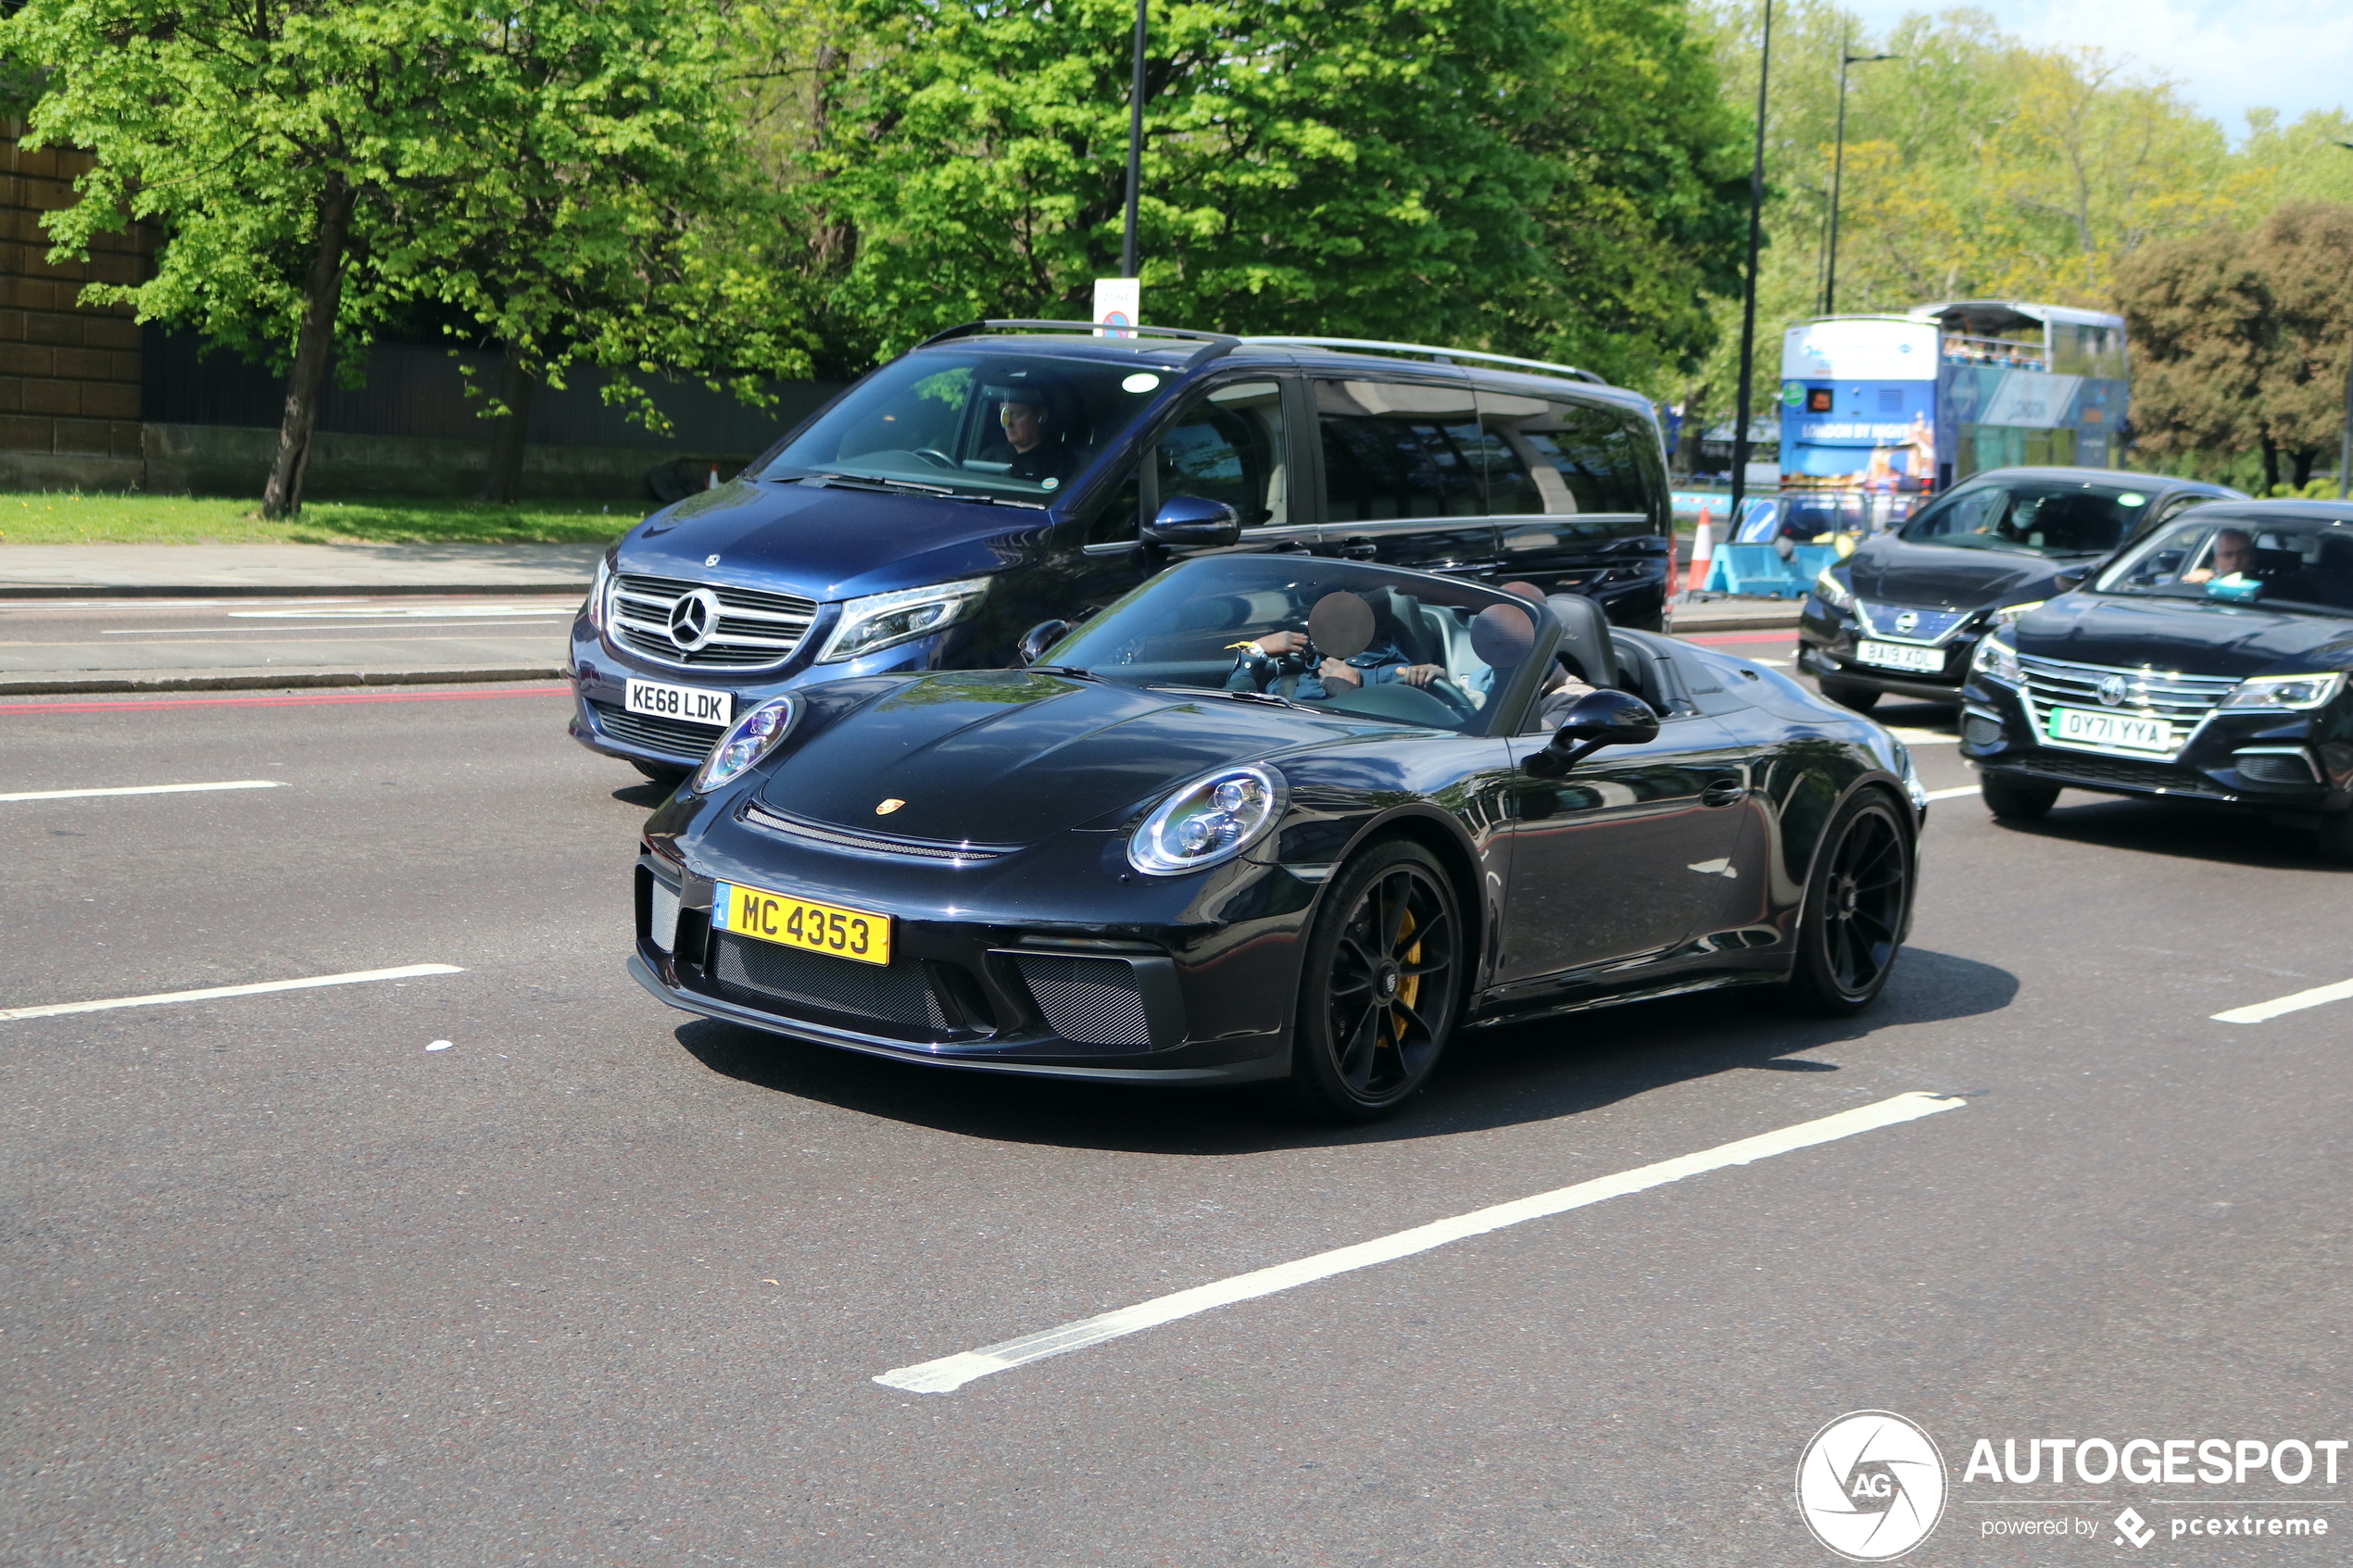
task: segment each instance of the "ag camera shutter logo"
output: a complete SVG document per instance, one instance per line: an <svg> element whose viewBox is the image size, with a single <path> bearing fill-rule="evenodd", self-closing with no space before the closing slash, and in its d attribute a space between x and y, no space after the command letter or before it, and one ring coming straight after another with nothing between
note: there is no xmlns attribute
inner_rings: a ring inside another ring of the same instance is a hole
<svg viewBox="0 0 2353 1568"><path fill-rule="evenodd" d="M1796 1473L1796 1497L1801 1514L1816 1538L1834 1553L1854 1562L1877 1562L1899 1558L1927 1539L1940 1519L1946 1497L1947 1474L1941 1454L1926 1431L1906 1418L1884 1411L1859 1411L1839 1417L1818 1431L1806 1448Z"/></svg>

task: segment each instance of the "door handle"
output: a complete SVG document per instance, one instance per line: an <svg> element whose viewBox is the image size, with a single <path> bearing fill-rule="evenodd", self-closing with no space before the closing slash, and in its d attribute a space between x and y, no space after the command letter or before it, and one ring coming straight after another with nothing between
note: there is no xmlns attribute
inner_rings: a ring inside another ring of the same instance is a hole
<svg viewBox="0 0 2353 1568"><path fill-rule="evenodd" d="M1378 556L1378 545L1373 541L1360 538L1347 541L1341 546L1340 554L1346 558L1359 560L1372 559Z"/></svg>
<svg viewBox="0 0 2353 1568"><path fill-rule="evenodd" d="M1701 792L1700 798L1703 805L1711 809L1736 805L1746 797L1746 785L1738 778L1726 777L1711 781Z"/></svg>

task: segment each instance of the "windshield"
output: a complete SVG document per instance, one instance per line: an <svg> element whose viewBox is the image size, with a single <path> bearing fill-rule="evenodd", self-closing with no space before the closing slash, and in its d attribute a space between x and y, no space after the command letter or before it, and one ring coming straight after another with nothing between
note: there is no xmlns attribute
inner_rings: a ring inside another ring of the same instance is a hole
<svg viewBox="0 0 2353 1568"><path fill-rule="evenodd" d="M2353 519L2283 518L2231 513L2202 521L2185 520L2158 533L2100 576L2099 593L2211 600L2353 617Z"/></svg>
<svg viewBox="0 0 2353 1568"><path fill-rule="evenodd" d="M2127 485L2072 480L2020 477L1966 485L1924 509L1901 530L1900 537L1911 543L2041 555L2103 554L2120 546L2144 519L2150 495Z"/></svg>
<svg viewBox="0 0 2353 1568"><path fill-rule="evenodd" d="M1216 694L1244 701L1287 701L1316 709L1468 734L1483 733L1535 645L1539 621L1532 604L1486 590L1347 563L1286 555L1203 558L1181 564L1133 591L1042 657L1041 664L1075 669L1123 684Z"/></svg>
<svg viewBox="0 0 2353 1568"><path fill-rule="evenodd" d="M763 480L824 476L931 489L977 498L1047 501L1076 478L1155 396L1171 372L1136 362L974 352L915 353L878 370L786 445L760 472Z"/></svg>

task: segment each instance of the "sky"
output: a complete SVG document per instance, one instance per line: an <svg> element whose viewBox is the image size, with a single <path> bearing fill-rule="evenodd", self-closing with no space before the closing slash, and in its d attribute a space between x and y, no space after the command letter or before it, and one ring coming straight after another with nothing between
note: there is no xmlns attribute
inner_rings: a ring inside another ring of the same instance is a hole
<svg viewBox="0 0 2353 1568"><path fill-rule="evenodd" d="M2353 0L1973 0L1976 7L1991 13L2002 29L2032 43L2092 45L2131 56L2153 70L2175 79L2202 111L2220 120L2234 140L2245 134L2245 111L2257 106L2277 108L2286 122L2309 110L2353 109ZM1883 27L1911 11L1944 9L1938 0L1847 0L1869 26Z"/></svg>

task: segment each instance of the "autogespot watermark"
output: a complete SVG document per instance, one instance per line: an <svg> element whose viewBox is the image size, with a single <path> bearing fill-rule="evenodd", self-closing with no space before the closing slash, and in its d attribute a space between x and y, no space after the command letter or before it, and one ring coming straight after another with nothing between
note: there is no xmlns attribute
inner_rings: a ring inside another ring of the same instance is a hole
<svg viewBox="0 0 2353 1568"><path fill-rule="evenodd" d="M1860 1411L1839 1417L1816 1433L1800 1456L1795 1494L1802 1518L1824 1548L1853 1562L1885 1562L1903 1556L1930 1537L1950 1504L1982 1539L2065 1540L2108 1550L2139 1551L2160 1538L2182 1544L2258 1539L2287 1549L2325 1544L2353 1468L2346 1454L2353 1440L2312 1437L1975 1437L1955 1491L1935 1440L1919 1424L1887 1411ZM2119 1485L2189 1495L2086 1498L2086 1489ZM2353 1519L2338 1518L2337 1535L2353 1526Z"/></svg>

